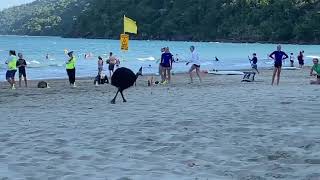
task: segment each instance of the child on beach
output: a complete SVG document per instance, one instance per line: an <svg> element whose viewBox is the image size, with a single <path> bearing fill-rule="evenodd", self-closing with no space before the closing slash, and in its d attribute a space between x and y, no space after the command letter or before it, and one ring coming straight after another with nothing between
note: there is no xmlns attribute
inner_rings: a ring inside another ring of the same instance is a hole
<svg viewBox="0 0 320 180"><path fill-rule="evenodd" d="M68 53L69 60L66 63L66 69L68 76L70 85L73 85L71 86L76 87L75 83L76 73L76 68L75 70L76 62L76 58L73 54L73 51L69 52Z"/></svg>
<svg viewBox="0 0 320 180"><path fill-rule="evenodd" d="M258 61L256 53L253 53L253 56L251 60L249 56L249 58L252 68L252 69L256 70L259 75L259 72L257 68L257 63Z"/></svg>
<svg viewBox="0 0 320 180"><path fill-rule="evenodd" d="M272 85L274 85L274 81L276 76L277 76L277 85L279 85L281 71L282 65L283 60L288 58L289 57L285 52L281 51L281 45L278 45L277 47L277 51L275 51L268 56L273 59L274 59L274 70L272 80Z"/></svg>
<svg viewBox="0 0 320 180"><path fill-rule="evenodd" d="M17 61L16 52L14 50L10 50L9 52L9 56L6 62L8 70L7 69L6 75L6 79L10 85L11 89L15 89L15 74L17 70L17 65L16 67Z"/></svg>
<svg viewBox="0 0 320 180"><path fill-rule="evenodd" d="M294 57L293 53L290 53L290 67L294 67L294 61L295 57Z"/></svg>
<svg viewBox="0 0 320 180"><path fill-rule="evenodd" d="M26 70L27 64L25 60L24 58L23 60L23 56L22 53L18 53L19 60L18 58L17 64L16 64L19 70L19 87L21 87L22 76L23 76L25 83L25 87L27 87L27 83Z"/></svg>
<svg viewBox="0 0 320 180"><path fill-rule="evenodd" d="M313 67L312 67L310 72L310 76L316 76L316 80L315 81L311 81L310 84L320 84L320 69L319 60L316 58L313 59L313 65L314 63ZM316 73L313 72L315 71Z"/></svg>
<svg viewBox="0 0 320 180"><path fill-rule="evenodd" d="M117 70L120 66L120 62L121 63L119 58L116 58L116 68Z"/></svg>
<svg viewBox="0 0 320 180"><path fill-rule="evenodd" d="M148 76L148 86L150 86L154 85L154 76L152 70L152 65L148 65L148 66L143 68L143 74Z"/></svg>

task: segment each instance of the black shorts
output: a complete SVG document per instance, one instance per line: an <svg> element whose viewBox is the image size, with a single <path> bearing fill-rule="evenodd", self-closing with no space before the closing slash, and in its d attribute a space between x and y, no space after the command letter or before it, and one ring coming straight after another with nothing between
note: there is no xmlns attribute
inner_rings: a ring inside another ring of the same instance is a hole
<svg viewBox="0 0 320 180"><path fill-rule="evenodd" d="M113 64L109 64L109 70L112 71L114 70L115 65Z"/></svg>
<svg viewBox="0 0 320 180"><path fill-rule="evenodd" d="M283 67L282 66L282 61L277 62L277 60L274 65L274 67L279 68Z"/></svg>
<svg viewBox="0 0 320 180"><path fill-rule="evenodd" d="M19 77L20 79L23 75L24 78L26 78L26 70L24 69L19 69Z"/></svg>
<svg viewBox="0 0 320 180"><path fill-rule="evenodd" d="M15 75L15 74L17 70L8 70L6 73L6 78L7 80L12 79L14 79Z"/></svg>
<svg viewBox="0 0 320 180"><path fill-rule="evenodd" d="M299 65L304 65L304 60L299 60Z"/></svg>
<svg viewBox="0 0 320 180"><path fill-rule="evenodd" d="M171 67L171 65L169 64L162 63L161 66L167 68Z"/></svg>
<svg viewBox="0 0 320 180"><path fill-rule="evenodd" d="M193 64L196 68L200 68L200 65L194 64Z"/></svg>

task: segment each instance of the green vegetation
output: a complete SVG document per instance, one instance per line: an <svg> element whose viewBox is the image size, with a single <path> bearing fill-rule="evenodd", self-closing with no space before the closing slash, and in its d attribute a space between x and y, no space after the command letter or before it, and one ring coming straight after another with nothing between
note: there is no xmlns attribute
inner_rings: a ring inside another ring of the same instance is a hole
<svg viewBox="0 0 320 180"><path fill-rule="evenodd" d="M12 8L0 12L0 18L1 34L55 35L67 37L106 38L119 38L119 35L122 31L122 19L124 14L138 22L139 34L134 38L144 39L186 40L203 41L234 41L259 42L320 43L320 1L318 0L160 0L156 1L152 0L39 0L30 4Z"/></svg>
<svg viewBox="0 0 320 180"><path fill-rule="evenodd" d="M7 9L0 12L0 33L3 34L33 35L62 35L66 33L70 30L70 25L75 21L77 16L81 13L81 9L85 6L86 0L38 0L34 2L26 5L23 5Z"/></svg>

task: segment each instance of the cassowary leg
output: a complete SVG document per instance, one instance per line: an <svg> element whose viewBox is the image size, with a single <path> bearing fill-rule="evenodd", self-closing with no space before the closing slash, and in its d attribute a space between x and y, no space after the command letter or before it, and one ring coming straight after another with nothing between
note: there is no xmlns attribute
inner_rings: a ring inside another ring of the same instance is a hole
<svg viewBox="0 0 320 180"><path fill-rule="evenodd" d="M121 90L118 90L114 98L111 102L113 104L115 104L116 98L118 94L120 91Z"/></svg>
<svg viewBox="0 0 320 180"><path fill-rule="evenodd" d="M122 89L120 92L123 99L123 102L127 102L125 98L124 97Z"/></svg>

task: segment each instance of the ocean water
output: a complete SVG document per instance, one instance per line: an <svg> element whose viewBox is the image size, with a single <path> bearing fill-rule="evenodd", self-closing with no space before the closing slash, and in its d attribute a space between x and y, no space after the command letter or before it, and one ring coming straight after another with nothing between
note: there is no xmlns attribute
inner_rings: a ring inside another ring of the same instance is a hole
<svg viewBox="0 0 320 180"><path fill-rule="evenodd" d="M65 70L65 62L69 59L64 52L65 50L74 51L78 58L77 67L77 77L82 77L95 76L97 73L97 57L102 56L106 59L109 53L112 52L121 60L121 66L130 68L135 71L140 67L143 67L145 72L150 73L156 73L158 70L158 61L161 55L160 50L161 47L169 47L172 54L177 56L181 62L174 64L173 72L185 72L190 68L184 63L189 59L190 55L189 46L194 45L200 56L202 68L204 70L218 69L219 70L232 70L250 68L248 56L255 52L259 57L258 67L272 67L272 62L267 56L276 49L276 44L266 44L254 43L255 44L242 43L197 42L156 41L145 41L131 40L129 44L129 52L121 52L119 40L89 39L80 39L53 37L8 36L0 36L0 81L5 80L6 67L5 62L8 56L8 51L12 49L23 54L29 65L27 72L29 79L64 78L67 76ZM311 58L320 56L320 45L283 45L283 50L288 53L294 53L295 57L297 56L299 51L304 50L306 64L311 64ZM84 57L85 53L93 55L86 59ZM219 58L220 62L215 62L215 56ZM49 60L45 59L47 54L49 54ZM106 71L108 66L105 66Z"/></svg>

